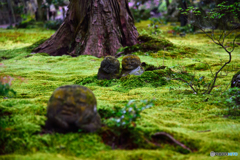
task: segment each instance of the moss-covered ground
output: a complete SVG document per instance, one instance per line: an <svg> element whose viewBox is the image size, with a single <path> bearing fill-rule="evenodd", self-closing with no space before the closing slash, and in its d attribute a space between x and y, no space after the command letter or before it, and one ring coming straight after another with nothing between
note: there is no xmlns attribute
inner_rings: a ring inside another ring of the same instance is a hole
<svg viewBox="0 0 240 160"><path fill-rule="evenodd" d="M155 78L160 75L152 72L145 73L145 78L151 77L146 81L143 76L139 77L131 76L125 79L106 81L97 81L96 77L100 64L103 59L90 56L73 57L69 56L54 57L43 54L32 54L31 49L37 46L41 40L50 37L55 31L38 29L16 30L8 30L0 29L0 77L9 76L14 78L11 86L18 94L14 97L0 96L0 159L112 159L129 159L134 160L147 159L194 159L198 160L215 159L239 159L239 155L235 157L210 157L210 152L240 152L240 118L227 116L227 107L221 101L225 100L220 95L227 87L240 65L240 47L236 47L233 53L233 58L230 66L222 72L211 95L195 95L188 86L176 80L170 81L166 78ZM147 149L143 147L133 150L113 149L109 146L104 144L102 138L96 133L40 134L45 121L47 103L53 91L58 87L71 84L81 84L91 89L96 96L98 109L105 108L122 107L131 99L139 100L156 98L156 102L152 108L144 110L137 122L137 127L147 133L166 132L194 151L185 155L170 143L163 143L161 148L155 149ZM213 72L217 71L224 62L228 60L228 56L224 50L215 44L208 38L202 34L188 34L184 37L176 36L167 33L171 26L162 26L164 37L180 48L170 52L166 50L143 53L139 54L141 61L157 66L166 66L175 72L180 71L205 76L208 81L211 77L211 73L206 63L210 65ZM147 22L136 24L138 30L147 29ZM160 74L164 74L167 70L163 70ZM118 59L121 63L122 56ZM186 51L188 46L192 48ZM182 54L184 50L188 54Z"/></svg>

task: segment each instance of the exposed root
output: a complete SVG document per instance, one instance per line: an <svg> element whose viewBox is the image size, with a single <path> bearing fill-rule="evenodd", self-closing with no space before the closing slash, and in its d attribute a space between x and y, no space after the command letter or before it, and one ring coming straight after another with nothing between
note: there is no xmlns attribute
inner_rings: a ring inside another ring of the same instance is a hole
<svg viewBox="0 0 240 160"><path fill-rule="evenodd" d="M193 151L182 143L178 141L169 134L165 132L158 132L153 135L155 137L159 136L163 136L167 137L173 141L171 142L173 142L178 145L187 150L190 152L191 152Z"/></svg>

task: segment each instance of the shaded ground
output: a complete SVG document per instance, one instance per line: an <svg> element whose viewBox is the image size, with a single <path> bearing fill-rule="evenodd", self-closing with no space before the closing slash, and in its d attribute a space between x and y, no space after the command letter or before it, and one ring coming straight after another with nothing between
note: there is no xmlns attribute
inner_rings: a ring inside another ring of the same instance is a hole
<svg viewBox="0 0 240 160"><path fill-rule="evenodd" d="M147 134L153 134L157 132L167 132L177 140L183 143L190 148L195 148L194 153L183 154L181 150L166 140L159 141L163 148L153 149L144 148L144 145L138 149L130 150L112 149L112 147L103 143L103 139L97 134L72 133L64 134L37 134L42 130L40 125L44 125L46 112L47 103L53 91L60 86L64 85L73 84L90 76L95 76L103 58L98 58L91 56L85 56L73 57L69 56L53 57L42 54L31 54L32 44L44 38L50 37L55 31L39 30L35 29L31 30L5 30L1 29L0 32L0 72L1 76L8 75L14 78L11 86L17 93L17 97L5 99L0 96L0 109L1 113L0 126L0 139L1 143L0 148L0 159L8 158L25 159L119 159L201 159L239 159L239 157L209 157L210 151L223 152L236 152L240 153L240 122L239 118L224 118L227 112L227 107L221 103L223 99L218 95L225 90L236 70L230 69L226 70L218 80L212 95L195 95L184 83L176 81L171 81L161 86L156 87L146 84L140 87L125 87L118 81L112 82L108 88L95 81L83 84L93 91L97 99L98 105L98 109L118 107L122 107L131 99L139 100L156 98L156 103L154 107L144 110L140 119L136 122L137 128L143 131ZM184 38L178 37L172 37L172 34L168 34L164 32L165 37L176 45L183 45L200 49L195 53L191 53L191 57L179 55L173 58L165 55L164 60L159 53L157 57L153 55L143 54L139 56L142 61L156 66L163 65L175 71L182 70L203 75L209 80L211 76L211 72L204 66L193 60L198 59L203 62L208 62L212 67L215 72L228 57L222 49L212 43L209 39L202 35L188 35ZM240 56L239 58L240 47L237 47L233 54L233 59L232 63L236 68L240 68L239 64ZM140 29L146 28L147 24L143 23L135 25ZM162 26L166 32L171 26ZM121 63L122 56L118 59Z"/></svg>

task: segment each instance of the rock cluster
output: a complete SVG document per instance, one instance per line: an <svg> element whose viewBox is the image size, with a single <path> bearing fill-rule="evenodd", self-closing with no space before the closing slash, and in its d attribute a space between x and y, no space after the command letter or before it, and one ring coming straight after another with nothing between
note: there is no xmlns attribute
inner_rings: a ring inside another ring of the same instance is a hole
<svg viewBox="0 0 240 160"><path fill-rule="evenodd" d="M75 131L82 130L88 132L93 132L100 128L101 128L101 119L97 111L97 102L95 97L91 90L83 86L77 85L66 85L68 86L63 86L56 89L53 93L48 103L47 112L47 120L46 124L47 128L53 129L60 132Z"/></svg>

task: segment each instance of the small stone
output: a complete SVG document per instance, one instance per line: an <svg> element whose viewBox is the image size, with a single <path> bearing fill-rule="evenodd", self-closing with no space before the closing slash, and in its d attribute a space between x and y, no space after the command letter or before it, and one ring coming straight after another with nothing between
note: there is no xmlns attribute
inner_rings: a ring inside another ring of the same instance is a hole
<svg viewBox="0 0 240 160"><path fill-rule="evenodd" d="M119 73L120 65L119 60L112 56L106 56L102 62L101 61L101 65L98 72L98 79L116 79L118 77Z"/></svg>
<svg viewBox="0 0 240 160"><path fill-rule="evenodd" d="M52 129L61 132L78 131L79 129L88 132L93 132L100 128L101 128L101 119L97 111L97 102L95 97L91 90L83 86L77 85L66 85L68 86L63 86L56 89L53 93L48 103L47 112L47 120L46 125L47 129Z"/></svg>

